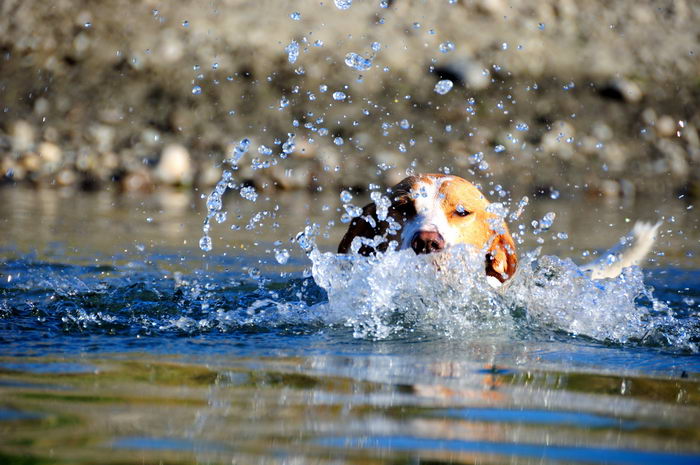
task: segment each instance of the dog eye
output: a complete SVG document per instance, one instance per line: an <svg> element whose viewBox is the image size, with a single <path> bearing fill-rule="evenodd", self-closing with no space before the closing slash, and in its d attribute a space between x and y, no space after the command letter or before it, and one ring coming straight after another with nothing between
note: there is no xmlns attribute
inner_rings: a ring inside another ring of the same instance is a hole
<svg viewBox="0 0 700 465"><path fill-rule="evenodd" d="M459 205L456 207L455 214L461 217L465 217L469 215L472 212L467 211L465 208L460 205Z"/></svg>

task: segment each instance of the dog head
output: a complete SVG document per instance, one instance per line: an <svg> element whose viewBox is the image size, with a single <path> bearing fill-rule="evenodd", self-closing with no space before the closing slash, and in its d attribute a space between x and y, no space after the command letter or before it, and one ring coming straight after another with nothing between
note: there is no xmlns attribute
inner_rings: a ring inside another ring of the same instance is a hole
<svg viewBox="0 0 700 465"><path fill-rule="evenodd" d="M488 210L489 202L473 184L457 176L436 174L429 174L408 177L392 188L389 195L391 203L388 209L386 221L379 221L374 202L364 207L362 215L352 220L349 229L341 241L338 253L350 252L353 240L357 237L373 240L381 238L376 246L365 242L359 249L359 254L366 255L386 251L389 241L397 241L399 250L411 248L417 254L436 253L456 244L467 244L485 253L485 273L503 282L514 274L517 264L515 245L506 225L501 218Z"/></svg>

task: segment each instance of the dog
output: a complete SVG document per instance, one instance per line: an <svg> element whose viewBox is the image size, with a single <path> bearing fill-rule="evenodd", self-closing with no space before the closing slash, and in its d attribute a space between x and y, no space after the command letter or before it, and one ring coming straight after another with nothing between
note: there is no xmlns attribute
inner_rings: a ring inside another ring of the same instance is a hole
<svg viewBox="0 0 700 465"><path fill-rule="evenodd" d="M385 252L394 241L398 250L411 249L417 254L438 253L449 247L459 244L465 244L484 254L484 271L490 284L494 287L498 287L510 280L516 273L518 262L516 247L504 220L489 208L491 204L475 185L464 179L454 175L432 174L423 174L407 177L390 189L389 205L368 204L362 210L362 214L351 220L349 227L338 246L338 254L353 252L366 256ZM641 262L653 245L659 224L637 223L630 234L624 238L619 245L606 252L595 262L580 267L594 279L612 278L619 275L622 269Z"/></svg>

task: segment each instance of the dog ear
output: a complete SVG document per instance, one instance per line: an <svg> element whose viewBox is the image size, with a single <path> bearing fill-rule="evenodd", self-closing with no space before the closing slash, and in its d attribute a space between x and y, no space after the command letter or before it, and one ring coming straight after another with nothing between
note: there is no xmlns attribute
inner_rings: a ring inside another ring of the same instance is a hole
<svg viewBox="0 0 700 465"><path fill-rule="evenodd" d="M362 217L371 216L377 225L376 210L376 205L372 202L363 208L361 217L354 218L351 222L348 230L343 237L338 248L338 253L345 254L350 252L352 242L355 237L373 238L380 233L378 227L374 227ZM358 250L361 255L367 256L375 252L374 248L364 245Z"/></svg>
<svg viewBox="0 0 700 465"><path fill-rule="evenodd" d="M486 271L488 276L492 276L503 282L512 277L516 270L517 266L517 257L515 244L507 228L504 233L496 235L487 254L486 261Z"/></svg>

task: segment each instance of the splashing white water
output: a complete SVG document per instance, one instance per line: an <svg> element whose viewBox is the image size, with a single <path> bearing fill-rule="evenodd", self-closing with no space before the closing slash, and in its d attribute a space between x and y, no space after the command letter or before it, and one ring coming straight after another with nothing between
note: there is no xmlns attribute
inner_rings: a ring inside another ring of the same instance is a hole
<svg viewBox="0 0 700 465"><path fill-rule="evenodd" d="M644 283L642 271L636 267L627 268L615 279L593 280L573 262L553 256L537 257L538 251L522 257L519 270L509 283L496 291L486 282L483 254L461 245L435 255L416 255L410 250L394 251L375 257L322 253L315 248L308 254L313 264L312 271L315 282L327 292L328 301L317 308L319 317L329 323L353 327L355 337L380 339L406 331L428 331L459 338L510 333L524 329L566 333L612 343L644 342L663 338L663 344L696 351L696 347L685 332L668 329L682 327L663 304L653 298L651 291Z"/></svg>

